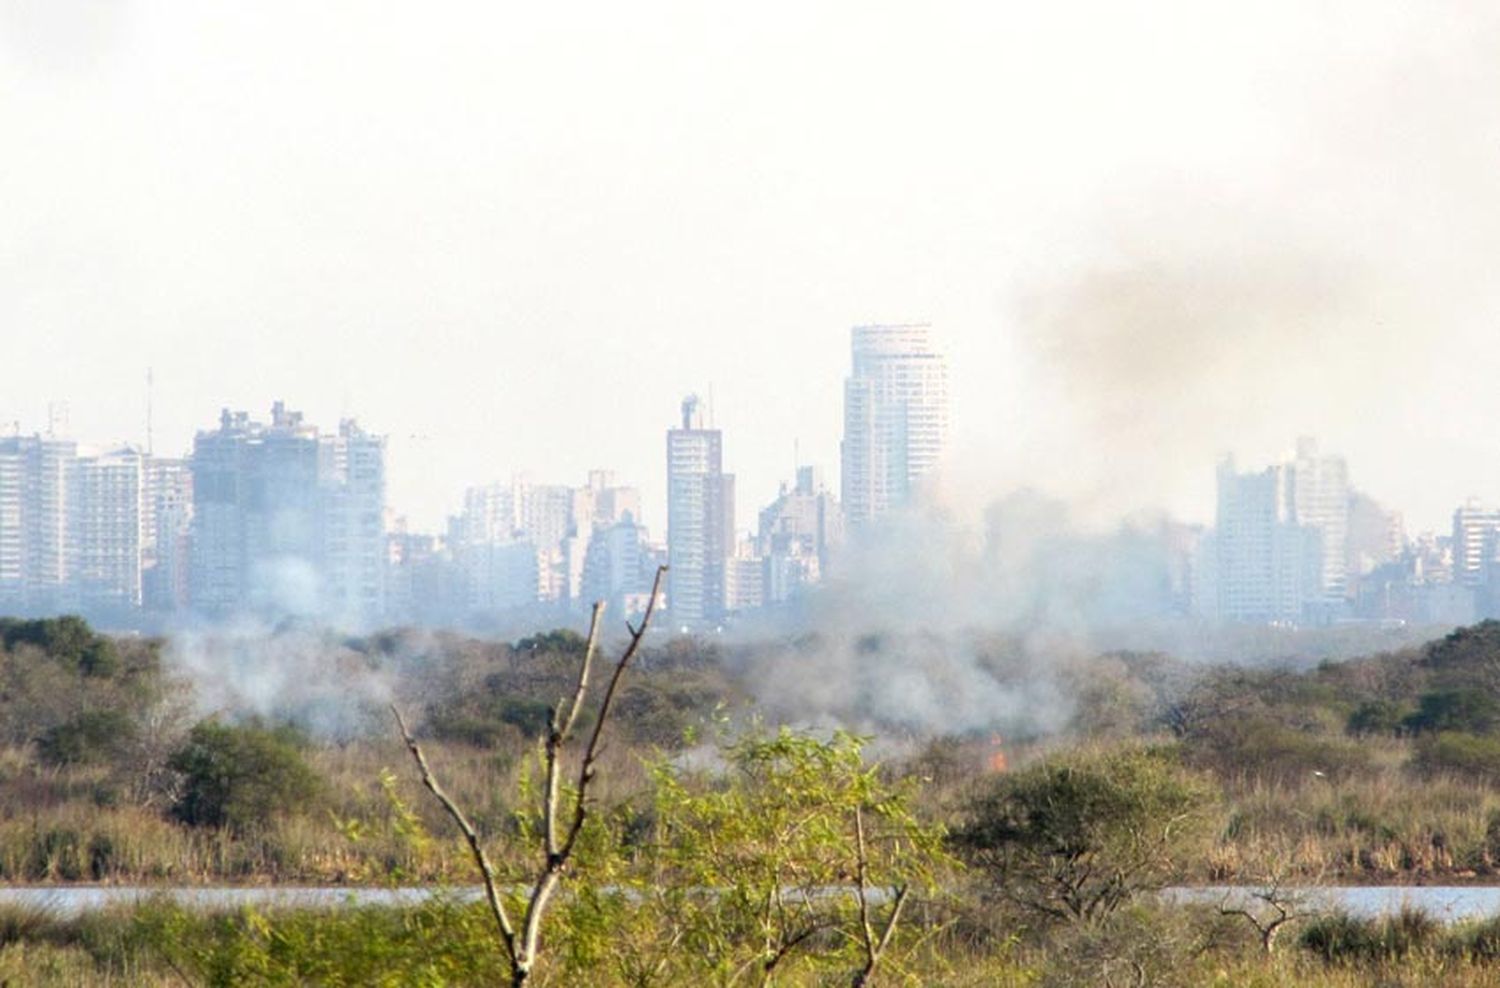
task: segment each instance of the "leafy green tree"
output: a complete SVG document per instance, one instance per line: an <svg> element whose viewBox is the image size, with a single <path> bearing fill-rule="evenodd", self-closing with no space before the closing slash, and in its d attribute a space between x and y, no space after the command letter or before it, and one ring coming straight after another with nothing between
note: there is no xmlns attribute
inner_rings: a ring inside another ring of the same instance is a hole
<svg viewBox="0 0 1500 988"><path fill-rule="evenodd" d="M1101 753L1077 752L1049 759L1015 773L993 777L971 802L967 822L956 831L953 841L963 857L987 874L998 893L1042 915L1065 921L1094 921L1112 912L1141 891L1156 889L1182 878L1214 830L1217 792L1207 777L1181 766L1171 751L1158 748L1122 748Z"/></svg>
<svg viewBox="0 0 1500 988"><path fill-rule="evenodd" d="M861 739L841 731L827 741L783 730L774 736L748 738L726 750L727 773L720 777L687 772L665 763L656 766L656 872L642 876L645 895L669 887L670 894L655 893L672 941L681 946L663 966L679 981L732 983L751 971L764 984L793 967L825 982L841 975L856 986L869 984L897 935L902 911L913 889L932 888L945 863L942 828L921 822L914 812L911 786L886 782L879 767L864 763Z"/></svg>
<svg viewBox="0 0 1500 988"><path fill-rule="evenodd" d="M295 813L319 795L322 785L302 756L294 732L251 725L234 726L207 720L195 725L183 746L170 757L168 767L184 776L181 792L173 808L173 815L189 825L223 827L241 831L259 826L279 815Z"/></svg>

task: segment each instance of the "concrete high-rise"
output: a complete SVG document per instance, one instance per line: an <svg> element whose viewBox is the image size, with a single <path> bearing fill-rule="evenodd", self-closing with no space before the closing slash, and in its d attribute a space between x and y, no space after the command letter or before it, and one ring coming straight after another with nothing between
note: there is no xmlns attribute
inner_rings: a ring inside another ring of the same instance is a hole
<svg viewBox="0 0 1500 988"><path fill-rule="evenodd" d="M77 456L70 473L68 494L68 525L70 602L87 614L117 615L140 607L142 599L143 502L146 458L137 450L126 448L98 454Z"/></svg>
<svg viewBox="0 0 1500 988"><path fill-rule="evenodd" d="M587 601L604 601L615 616L628 616L638 612L649 598L653 573L648 551L646 530L636 522L628 508L614 524L595 526L588 541L581 578L581 599Z"/></svg>
<svg viewBox="0 0 1500 988"><path fill-rule="evenodd" d="M0 603L9 609L42 614L74 607L71 582L75 561L69 529L69 494L77 459L77 445L70 440L32 435L0 438Z"/></svg>
<svg viewBox="0 0 1500 988"><path fill-rule="evenodd" d="M668 523L667 539L669 563L667 606L673 624L691 629L715 626L726 612L727 565L734 548L734 477L723 472L721 431L704 427L697 397L691 395L681 403L681 426L667 431Z"/></svg>
<svg viewBox="0 0 1500 988"><path fill-rule="evenodd" d="M269 424L252 421L247 413L223 411L218 430L198 432L190 462L193 504L190 596L194 608L213 616L242 610L318 614L358 625L381 617L386 560L383 439L363 432L352 422L343 423L337 435L324 435L278 401Z"/></svg>
<svg viewBox="0 0 1500 988"><path fill-rule="evenodd" d="M169 612L188 607L189 598L190 532L193 505L191 472L186 459L150 457L146 461L146 475L143 502L143 602L148 611Z"/></svg>
<svg viewBox="0 0 1500 988"><path fill-rule="evenodd" d="M1283 464L1254 473L1237 473L1232 459L1227 458L1218 466L1217 521L1215 536L1217 617L1230 621L1278 623L1296 623L1303 619L1304 604L1320 595L1323 555L1317 529L1295 523L1292 508L1292 471Z"/></svg>
<svg viewBox="0 0 1500 988"><path fill-rule="evenodd" d="M947 361L933 346L928 324L856 326L852 331L852 369L844 388L844 436L842 446L842 501L846 517L852 526L864 524L893 508L908 504L936 474L945 451L949 422Z"/></svg>
<svg viewBox="0 0 1500 988"><path fill-rule="evenodd" d="M1486 506L1477 500L1472 499L1454 511L1452 535L1452 562L1453 582L1468 588L1477 588L1489 582L1492 568L1500 558L1500 511Z"/></svg>
<svg viewBox="0 0 1500 988"><path fill-rule="evenodd" d="M1295 458L1290 465L1291 496L1290 501L1291 519L1294 523L1315 528L1319 532L1320 555L1318 594L1330 605L1345 601L1348 588L1348 541L1351 492L1346 462L1342 456L1321 454L1315 440L1304 437L1297 440Z"/></svg>
<svg viewBox="0 0 1500 988"><path fill-rule="evenodd" d="M784 485L777 499L760 512L756 550L764 562L763 599L766 604L781 603L795 596L809 585L818 582L827 571L834 548L842 540L844 523L841 505L825 488L819 471L815 467L804 466L797 468L795 487L789 488Z"/></svg>
<svg viewBox="0 0 1500 988"><path fill-rule="evenodd" d="M363 431L354 420L341 420L338 435L321 435L318 477L318 544L324 608L334 615L364 622L383 615L386 607L385 438Z"/></svg>

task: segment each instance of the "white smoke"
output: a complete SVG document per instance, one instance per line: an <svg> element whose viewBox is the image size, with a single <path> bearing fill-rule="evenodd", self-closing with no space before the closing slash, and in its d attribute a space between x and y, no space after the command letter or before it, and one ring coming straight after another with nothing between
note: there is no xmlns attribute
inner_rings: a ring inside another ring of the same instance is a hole
<svg viewBox="0 0 1500 988"><path fill-rule="evenodd" d="M273 722L288 722L323 738L344 739L363 733L383 717L393 694L390 674L334 633L298 626L271 628L247 619L208 629L182 629L170 635L163 655L169 670L191 682L199 716L219 715L233 719L258 718Z"/></svg>

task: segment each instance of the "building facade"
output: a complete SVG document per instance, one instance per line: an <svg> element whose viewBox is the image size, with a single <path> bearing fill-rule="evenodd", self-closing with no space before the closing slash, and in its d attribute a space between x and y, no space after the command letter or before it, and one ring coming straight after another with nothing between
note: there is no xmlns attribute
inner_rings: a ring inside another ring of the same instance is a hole
<svg viewBox="0 0 1500 988"><path fill-rule="evenodd" d="M276 614L316 614L355 626L380 619L383 610L386 567L384 441L345 421L336 435L322 435L298 413L276 402L269 424L253 421L246 412L223 411L218 430L198 432L190 461L192 504L189 594L193 608L211 617L246 611Z"/></svg>
<svg viewBox="0 0 1500 988"><path fill-rule="evenodd" d="M726 614L727 566L734 547L734 477L723 470L723 447L721 431L704 427L697 397L691 395L682 402L680 427L668 430L666 440L668 490L668 522L667 541L669 562L667 606L672 622L680 628L695 629L716 626Z"/></svg>
<svg viewBox="0 0 1500 988"><path fill-rule="evenodd" d="M844 436L842 446L842 501L848 522L856 527L908 502L927 484L934 480L946 448L949 421L947 361L932 345L930 327L924 324L859 326L852 330L852 370L844 389Z"/></svg>
<svg viewBox="0 0 1500 988"><path fill-rule="evenodd" d="M1295 523L1292 507L1292 474L1284 464L1253 473L1237 473L1233 460L1226 458L1219 466L1217 481L1217 522L1215 531L1217 618L1237 622L1296 623L1303 619L1304 603L1321 593L1323 553L1316 529Z"/></svg>
<svg viewBox="0 0 1500 988"><path fill-rule="evenodd" d="M1317 529L1320 555L1318 594L1326 605L1342 604L1348 596L1348 546L1351 492L1347 464L1343 457L1321 453L1315 440L1304 437L1297 440L1295 459L1289 464L1291 489L1290 510L1293 523Z"/></svg>

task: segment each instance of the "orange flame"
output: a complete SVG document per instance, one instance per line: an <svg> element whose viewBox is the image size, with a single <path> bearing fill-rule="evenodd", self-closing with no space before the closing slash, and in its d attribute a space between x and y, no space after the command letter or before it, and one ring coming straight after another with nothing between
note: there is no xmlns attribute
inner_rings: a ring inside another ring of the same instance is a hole
<svg viewBox="0 0 1500 988"><path fill-rule="evenodd" d="M1003 746L1003 738L998 734L993 734L990 739L991 752L986 763L987 768L990 773L1005 773L1008 769L1008 761Z"/></svg>

